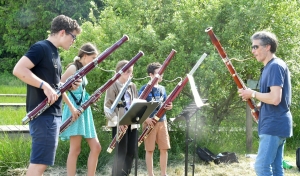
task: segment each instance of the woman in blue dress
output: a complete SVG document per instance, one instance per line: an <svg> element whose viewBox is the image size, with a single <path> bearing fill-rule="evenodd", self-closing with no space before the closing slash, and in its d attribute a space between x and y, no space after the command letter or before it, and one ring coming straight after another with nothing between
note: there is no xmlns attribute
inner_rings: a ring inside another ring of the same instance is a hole
<svg viewBox="0 0 300 176"><path fill-rule="evenodd" d="M88 172L87 175L90 176L95 175L97 165L98 161L98 157L101 151L101 146L97 137L93 119L92 112L89 106L77 119L73 118L74 123L69 127L62 133L60 135L61 140L70 140L70 147L67 162L67 175L72 176L76 175L76 166L77 160L81 150L81 141L83 137L86 140L90 148L90 152L87 163ZM93 61L96 57L98 53L96 47L89 43L85 43L80 49L78 55L74 58L74 62L68 65L66 70L62 77L61 82L65 82L68 78L76 73L79 69ZM78 89L68 92L68 96L69 100L64 98L66 104L63 109L62 120L63 124L71 115L76 113L78 107L82 105L85 101L89 99L89 94L87 93L85 88L88 82L85 76L84 78L83 76L81 84Z"/></svg>

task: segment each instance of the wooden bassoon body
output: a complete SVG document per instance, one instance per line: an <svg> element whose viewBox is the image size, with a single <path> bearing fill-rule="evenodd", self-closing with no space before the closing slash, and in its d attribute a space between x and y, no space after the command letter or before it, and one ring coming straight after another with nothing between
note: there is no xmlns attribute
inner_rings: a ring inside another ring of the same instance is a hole
<svg viewBox="0 0 300 176"><path fill-rule="evenodd" d="M174 101L175 99L180 93L189 80L187 75L184 80L179 82L177 85L169 95L165 102L163 104L154 116L153 119L155 121L155 125L158 122L161 117L165 114L166 110L165 108L169 103ZM146 127L138 139L138 145L139 147L142 143L148 136L152 131L154 127L154 126L147 125ZM193 75L193 74L200 65L204 59L207 55L208 54L204 53L201 58L200 58L192 69L189 73L189 75Z"/></svg>
<svg viewBox="0 0 300 176"><path fill-rule="evenodd" d="M151 91L154 86L158 81L161 76L166 68L169 64L171 60L176 53L176 51L172 49L171 53L167 57L162 65L162 66L157 74L156 74L154 79L153 79L149 82L148 83L143 91L139 97L139 99L143 99L144 100L146 99L148 95ZM123 137L126 133L126 131L128 128L128 126L126 125L122 125L124 126L124 130L121 130L121 128L118 129L118 134L116 134L109 146L107 150L108 153L111 153L115 147L116 146L116 142L119 142Z"/></svg>
<svg viewBox="0 0 300 176"><path fill-rule="evenodd" d="M212 27L210 27L205 30L209 36L213 44L219 53L224 63L231 75L234 80L234 81L239 89L247 89L246 85L244 83L240 78L237 73L232 64L225 51L221 45L219 41L215 35L212 29ZM259 110L256 104L255 103L254 99L251 98L247 100L247 104L248 104L251 110L254 117L253 118L256 123L258 123L259 115Z"/></svg>
<svg viewBox="0 0 300 176"><path fill-rule="evenodd" d="M133 65L134 65L135 62L145 54L141 51L137 54L137 55L130 60L122 69L109 80L102 86L95 91L86 102L83 103L77 110L81 112L81 113L85 110L92 104L96 102L101 96L116 80ZM61 133L67 129L74 121L72 121L72 116L71 116L61 125L60 129L60 133Z"/></svg>
<svg viewBox="0 0 300 176"><path fill-rule="evenodd" d="M76 82L79 78L80 79L88 73L93 69L113 52L117 49L125 42L129 39L127 35L124 35L121 39L114 44L103 52L96 58L90 63L83 67L75 74L69 78L67 80L63 85L58 88L57 95L60 96L66 91L71 88L72 84ZM41 114L47 109L51 106L48 103L48 98L45 98L38 106L28 113L27 114L22 120L22 124L24 125L35 118L36 118Z"/></svg>

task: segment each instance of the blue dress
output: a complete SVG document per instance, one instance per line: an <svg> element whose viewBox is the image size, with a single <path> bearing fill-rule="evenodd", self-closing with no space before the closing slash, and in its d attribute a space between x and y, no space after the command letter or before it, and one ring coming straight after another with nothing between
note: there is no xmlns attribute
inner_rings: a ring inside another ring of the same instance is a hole
<svg viewBox="0 0 300 176"><path fill-rule="evenodd" d="M92 113L90 106L78 117L78 119L62 133L60 135L61 140L66 141L64 140L69 140L70 136L74 136L79 135L83 137L84 138L96 138L97 136L94 124ZM81 100L80 99L82 95L82 98L81 105L88 100L90 96L82 86L87 84L87 80L86 77L83 77L82 85L77 89L71 92L75 95L75 96L77 100ZM62 124L72 115L70 111L68 105L64 104L62 116ZM77 108L79 107L76 103L74 99L71 95L72 94L68 93L68 97L73 105Z"/></svg>

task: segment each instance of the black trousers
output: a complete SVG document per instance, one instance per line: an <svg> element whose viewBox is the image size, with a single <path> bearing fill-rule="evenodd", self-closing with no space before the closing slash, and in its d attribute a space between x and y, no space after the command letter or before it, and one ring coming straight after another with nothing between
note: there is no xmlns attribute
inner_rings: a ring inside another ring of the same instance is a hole
<svg viewBox="0 0 300 176"><path fill-rule="evenodd" d="M116 144L116 146L115 151L116 151L113 164L112 172L112 176L122 176L129 175L131 171L132 166L135 155L135 151L137 150L137 129L135 129L131 130L131 125L129 125L125 135L123 137L120 142ZM117 129L118 128L114 127L112 129L112 139L116 135Z"/></svg>

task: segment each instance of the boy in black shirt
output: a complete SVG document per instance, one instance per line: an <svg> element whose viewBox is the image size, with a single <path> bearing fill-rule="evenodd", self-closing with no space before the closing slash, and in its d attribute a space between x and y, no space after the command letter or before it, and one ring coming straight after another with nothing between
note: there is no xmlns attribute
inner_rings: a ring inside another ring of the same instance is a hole
<svg viewBox="0 0 300 176"><path fill-rule="evenodd" d="M26 111L29 112L31 111L46 98L48 98L48 102L51 106L38 117L29 122L30 133L32 137L32 145L30 163L26 175L29 176L42 176L48 165L53 165L54 163L56 150L58 142L59 129L61 121L61 114L62 98L57 96L56 89L60 81L62 69L61 68L61 63L58 51L58 47L68 50L75 40L77 34L81 33L81 29L77 22L68 17L63 15L59 15L52 20L51 27L51 32L48 38L45 40L40 41L31 46L27 53L21 58L15 66L13 72L14 75L27 84ZM73 115L78 118L79 113Z"/></svg>

